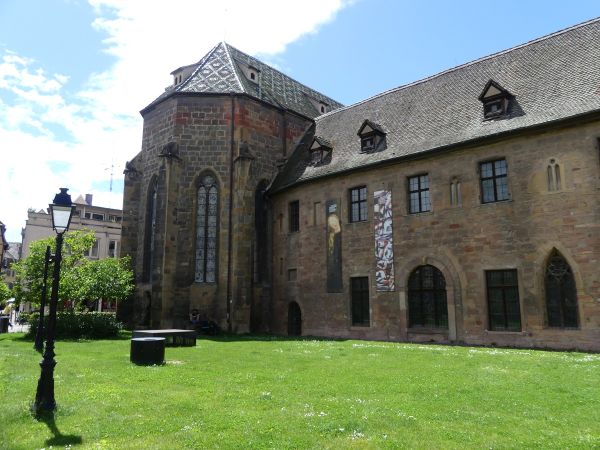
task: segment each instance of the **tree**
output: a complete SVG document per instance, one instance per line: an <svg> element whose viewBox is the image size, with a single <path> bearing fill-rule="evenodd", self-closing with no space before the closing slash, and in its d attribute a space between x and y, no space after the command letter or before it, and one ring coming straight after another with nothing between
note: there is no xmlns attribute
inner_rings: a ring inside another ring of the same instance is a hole
<svg viewBox="0 0 600 450"><path fill-rule="evenodd" d="M42 290L44 265L46 247L50 245L51 253L55 253L55 237L49 237L31 243L29 255L11 266L15 273L16 280L13 289L13 293L17 302L30 302L36 304L40 302ZM72 231L66 233L64 237L63 256L61 267L61 280L59 288L59 298L63 299L70 298L77 286L73 284L74 280L68 274L78 265L85 261L84 253L95 243L95 237L93 231ZM48 267L47 297L49 298L53 269L52 261Z"/></svg>
<svg viewBox="0 0 600 450"><path fill-rule="evenodd" d="M71 271L68 276L73 278L69 283L74 287L71 298L81 305L86 304L90 306L88 302L93 301L93 302L110 301L118 302L127 298L133 290L134 284L134 275L131 269L131 261L129 256L122 258L109 258L93 261L86 260Z"/></svg>
<svg viewBox="0 0 600 450"><path fill-rule="evenodd" d="M4 303L7 300L12 297L12 295L11 291L7 285L4 281L0 279L0 304Z"/></svg>

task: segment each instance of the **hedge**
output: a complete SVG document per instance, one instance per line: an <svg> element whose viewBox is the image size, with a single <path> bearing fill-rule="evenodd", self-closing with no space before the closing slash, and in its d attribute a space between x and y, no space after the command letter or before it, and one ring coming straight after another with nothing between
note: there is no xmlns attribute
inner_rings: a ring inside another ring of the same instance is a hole
<svg viewBox="0 0 600 450"><path fill-rule="evenodd" d="M55 339L100 339L116 337L123 327L121 323L117 321L114 313L61 311L57 313L56 328ZM33 313L29 315L28 321L30 325L27 336L31 338L34 337L38 326L39 317L39 313ZM45 331L47 324L47 316L44 320Z"/></svg>

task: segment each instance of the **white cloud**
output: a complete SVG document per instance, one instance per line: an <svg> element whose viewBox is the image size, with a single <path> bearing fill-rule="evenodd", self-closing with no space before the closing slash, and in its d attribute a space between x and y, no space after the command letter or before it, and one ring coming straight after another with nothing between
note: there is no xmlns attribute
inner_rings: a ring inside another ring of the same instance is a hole
<svg viewBox="0 0 600 450"><path fill-rule="evenodd" d="M116 62L104 71L90 75L84 89L69 95L69 77L63 74L48 74L39 63L26 56L6 51L0 64L0 104L0 147L4 156L2 165L9 188L0 206L0 218L7 226L8 240L20 240L20 229L24 224L28 207L45 208L60 186L68 186L74 198L79 194L94 193L94 204L121 208L122 193L94 188L100 182L108 183L113 164L115 179L120 179L125 162L133 157L140 150L142 121L138 112L158 96L171 81L169 73L175 68L198 61L209 49L224 39L241 50L251 54L272 55L283 51L287 45L331 20L348 1L342 0L305 0L301 3L276 0L233 0L211 3L195 0L164 1L130 0L88 0L97 14L92 26L105 35L103 50L116 57ZM56 174L51 168L64 167L66 171Z"/></svg>

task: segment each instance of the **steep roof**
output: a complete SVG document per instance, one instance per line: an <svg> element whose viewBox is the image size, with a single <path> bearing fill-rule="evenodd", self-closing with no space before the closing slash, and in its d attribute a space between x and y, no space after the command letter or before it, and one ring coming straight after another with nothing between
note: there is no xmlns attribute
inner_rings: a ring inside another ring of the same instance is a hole
<svg viewBox="0 0 600 450"><path fill-rule="evenodd" d="M314 127L308 131L270 188L275 191L296 183L384 162L404 158L493 136L497 136L594 112L600 112L600 18L451 69L430 77L383 93L358 103L318 117ZM513 95L508 115L500 120L484 120L482 104L478 98L483 89L490 80L494 80ZM382 151L361 153L361 144L357 132L366 119L379 124L386 133L386 145ZM334 145L329 164L311 165L308 149L314 133Z"/></svg>
<svg viewBox="0 0 600 450"><path fill-rule="evenodd" d="M142 113L149 108L169 97L179 93L236 94L246 94L280 108L285 108L305 116L313 118L321 114L316 104L323 103L328 106L328 110L343 107L340 103L304 85L255 58L241 51L222 41L199 61L191 75L179 84L167 88L165 92L144 109ZM256 83L246 78L245 71L250 68L257 69Z"/></svg>

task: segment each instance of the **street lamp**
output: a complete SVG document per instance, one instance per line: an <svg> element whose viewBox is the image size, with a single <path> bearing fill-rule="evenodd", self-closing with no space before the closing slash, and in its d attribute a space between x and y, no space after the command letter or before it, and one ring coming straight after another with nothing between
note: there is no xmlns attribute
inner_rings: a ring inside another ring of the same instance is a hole
<svg viewBox="0 0 600 450"><path fill-rule="evenodd" d="M49 207L51 213L53 229L57 232L56 241L56 250L54 258L53 279L51 292L50 305L47 328L47 338L42 361L40 362L41 372L38 383L34 407L37 414L43 411L52 411L56 408L56 404L54 396L54 386L53 371L56 364L54 357L54 337L55 333L59 283L60 281L60 268L62 256L63 233L68 230L73 212L75 208L71 201L71 197L67 192L68 188L60 188L60 193L56 194L54 201Z"/></svg>

